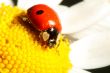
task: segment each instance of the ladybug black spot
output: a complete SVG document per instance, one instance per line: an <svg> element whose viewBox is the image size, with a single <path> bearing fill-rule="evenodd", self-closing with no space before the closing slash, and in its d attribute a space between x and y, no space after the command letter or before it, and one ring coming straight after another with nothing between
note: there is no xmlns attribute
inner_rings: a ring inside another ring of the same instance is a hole
<svg viewBox="0 0 110 73"><path fill-rule="evenodd" d="M35 13L38 15L40 15L45 12L43 10L39 10Z"/></svg>

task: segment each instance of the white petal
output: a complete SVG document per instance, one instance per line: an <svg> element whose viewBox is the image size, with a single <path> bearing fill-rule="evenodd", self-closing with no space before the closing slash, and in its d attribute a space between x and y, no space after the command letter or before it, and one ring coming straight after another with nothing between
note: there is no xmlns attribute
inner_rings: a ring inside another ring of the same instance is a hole
<svg viewBox="0 0 110 73"><path fill-rule="evenodd" d="M71 34L70 35L74 38L75 36L78 40L79 37L79 39L91 34L99 32L110 32L110 13L107 14L107 15L98 21L96 22L91 26L87 28L86 29L74 34L75 35Z"/></svg>
<svg viewBox="0 0 110 73"><path fill-rule="evenodd" d="M71 49L72 49L70 54L70 58L73 65L76 67L83 69L88 69L101 67L105 66L110 65L110 33L108 32L109 33L105 32L107 33L101 33L93 34L81 39L80 40L75 42L71 44Z"/></svg>
<svg viewBox="0 0 110 73"><path fill-rule="evenodd" d="M24 9L27 9L32 6L38 4L46 4L50 6L55 6L59 4L62 0L18 0L18 6Z"/></svg>
<svg viewBox="0 0 110 73"><path fill-rule="evenodd" d="M63 12L67 11L69 8L69 7L62 5L58 5L53 7L52 7L56 12L58 14L60 21L62 18L62 16L61 16Z"/></svg>
<svg viewBox="0 0 110 73"><path fill-rule="evenodd" d="M69 73L92 73L85 70L73 67L70 71L69 69Z"/></svg>
<svg viewBox="0 0 110 73"><path fill-rule="evenodd" d="M13 5L13 4L11 0L0 0L0 3L5 3L7 5Z"/></svg>
<svg viewBox="0 0 110 73"><path fill-rule="evenodd" d="M79 39L84 37L93 33L101 32L105 32L110 31L110 12L109 12L107 13L106 13L104 17L100 19L95 22L90 26L85 29L80 31L81 32L74 33L74 36L73 34L69 34L73 37L79 38ZM108 2L109 4L110 2L110 1ZM89 1L90 0L88 0L88 1ZM98 0L96 0L96 1L97 1ZM105 1L106 1L107 0L105 0Z"/></svg>
<svg viewBox="0 0 110 73"><path fill-rule="evenodd" d="M97 1L95 4L95 1L94 1L90 3L86 2L87 1L83 2L82 2L76 5L71 7L67 10L65 11L60 14L62 25L63 28L62 33L67 34L81 31L91 26L96 22L101 19L105 16L106 16L107 13L110 13L110 4L107 2L105 1L104 3L104 0L100 0L102 1Z"/></svg>
<svg viewBox="0 0 110 73"><path fill-rule="evenodd" d="M110 0L83 0L88 3L93 3L93 2L97 3L102 2L110 2Z"/></svg>

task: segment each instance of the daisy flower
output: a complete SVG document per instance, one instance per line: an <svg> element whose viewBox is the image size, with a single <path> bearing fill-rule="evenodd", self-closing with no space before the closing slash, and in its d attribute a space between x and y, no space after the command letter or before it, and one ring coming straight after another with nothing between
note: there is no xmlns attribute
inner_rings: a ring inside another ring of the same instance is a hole
<svg viewBox="0 0 110 73"><path fill-rule="evenodd" d="M67 72L72 73L90 73L90 72L85 70L89 69L93 69L102 67L107 66L110 64L110 57L109 59L110 48L109 42L110 44L110 32L109 34L110 28L109 30L110 24L109 26L110 20L110 13L109 15L110 9L110 1L108 0L96 0L90 1L92 0L86 0L82 1L77 4L70 7L69 7L62 5L58 5L63 1L61 0L54 0L56 1L48 0L28 0L18 0L18 7L26 10L32 6L40 3L49 5L51 7L57 12L59 16L61 21L62 27L63 28L61 33L65 35L70 41L70 46L71 50L69 54L69 57L73 67L72 68L72 69ZM5 4L13 4L9 1L7 0L3 0L7 3Z"/></svg>

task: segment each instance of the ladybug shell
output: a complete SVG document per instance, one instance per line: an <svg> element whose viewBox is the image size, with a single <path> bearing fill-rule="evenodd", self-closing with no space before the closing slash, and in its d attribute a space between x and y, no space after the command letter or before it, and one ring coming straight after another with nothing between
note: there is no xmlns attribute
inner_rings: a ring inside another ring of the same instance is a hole
<svg viewBox="0 0 110 73"><path fill-rule="evenodd" d="M35 5L28 9L27 14L29 19L32 23L33 26L38 30L43 31L53 27L59 32L61 32L62 27L61 27L59 19L55 11L46 5L42 4L37 4L39 5Z"/></svg>

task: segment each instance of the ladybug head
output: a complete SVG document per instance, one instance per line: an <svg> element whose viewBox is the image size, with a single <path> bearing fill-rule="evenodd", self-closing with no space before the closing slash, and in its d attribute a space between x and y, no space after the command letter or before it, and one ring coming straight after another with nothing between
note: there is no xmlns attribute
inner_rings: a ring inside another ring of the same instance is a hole
<svg viewBox="0 0 110 73"><path fill-rule="evenodd" d="M42 37L44 42L46 42L49 47L53 47L56 43L59 32L54 28L50 28L42 32L41 37Z"/></svg>

